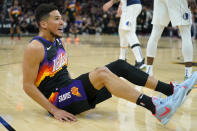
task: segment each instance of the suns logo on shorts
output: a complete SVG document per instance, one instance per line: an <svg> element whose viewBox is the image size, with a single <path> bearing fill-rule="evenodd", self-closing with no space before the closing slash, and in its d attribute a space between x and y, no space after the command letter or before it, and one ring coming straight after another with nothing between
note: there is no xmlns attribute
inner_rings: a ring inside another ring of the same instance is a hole
<svg viewBox="0 0 197 131"><path fill-rule="evenodd" d="M71 90L72 94L76 96L81 97L81 94L79 93L78 88L74 86L74 87L71 88Z"/></svg>

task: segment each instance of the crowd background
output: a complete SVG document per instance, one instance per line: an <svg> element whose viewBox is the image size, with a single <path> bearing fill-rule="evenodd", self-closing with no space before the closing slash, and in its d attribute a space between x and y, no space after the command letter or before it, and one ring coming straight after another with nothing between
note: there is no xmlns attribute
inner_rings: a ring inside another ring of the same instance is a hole
<svg viewBox="0 0 197 131"><path fill-rule="evenodd" d="M117 35L118 33L119 18L116 15L116 11L118 7L118 3L113 6L108 12L103 12L102 7L103 4L109 0L76 0L76 4L75 9L76 9L75 18L75 25L77 29L78 34L108 34ZM29 35L38 33L38 28L35 20L34 13L35 9L39 4L44 3L52 3L56 5L59 9L62 14L65 23L64 28L65 33L70 30L69 21L69 16L66 11L66 1L70 1L68 0L35 0L31 1L23 0L19 0L19 5L22 9L22 14L20 17L20 26L22 35ZM152 27L151 22L153 14L153 0L141 0L143 7L142 11L137 20L137 35L150 35ZM9 27L10 29L9 9L13 4L13 0L0 0L0 35L8 35L10 32ZM169 26L163 31L163 36L180 37L176 27L172 27L169 23ZM194 39L197 35L196 31L197 21L197 8L193 13L192 35Z"/></svg>

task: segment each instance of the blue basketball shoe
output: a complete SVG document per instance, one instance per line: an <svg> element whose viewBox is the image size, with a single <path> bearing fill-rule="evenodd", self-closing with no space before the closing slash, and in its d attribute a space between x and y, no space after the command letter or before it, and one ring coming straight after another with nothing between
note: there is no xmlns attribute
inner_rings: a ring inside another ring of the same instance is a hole
<svg viewBox="0 0 197 131"><path fill-rule="evenodd" d="M182 87L186 88L185 89L184 97L182 103L183 104L186 98L192 89L195 88L195 84L197 84L197 71L195 71L188 79L183 82L179 84L173 84L174 86L174 92L175 94L178 90L178 88Z"/></svg>
<svg viewBox="0 0 197 131"><path fill-rule="evenodd" d="M155 106L155 114L152 114L164 125L166 125L171 118L174 114L178 108L182 103L185 93L186 88L180 87L182 88L177 88L176 92L172 95L165 98L160 98L152 97L152 101Z"/></svg>

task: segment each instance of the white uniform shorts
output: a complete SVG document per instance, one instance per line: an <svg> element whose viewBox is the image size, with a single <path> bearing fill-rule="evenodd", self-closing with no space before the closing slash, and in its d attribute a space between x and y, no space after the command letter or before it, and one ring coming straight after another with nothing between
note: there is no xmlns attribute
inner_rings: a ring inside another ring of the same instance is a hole
<svg viewBox="0 0 197 131"><path fill-rule="evenodd" d="M157 25L167 26L171 20L172 26L188 25L191 25L192 23L192 17L190 9L189 11L187 0L154 0L154 4L153 15L152 24Z"/></svg>
<svg viewBox="0 0 197 131"><path fill-rule="evenodd" d="M134 29L135 31L136 27L136 20L142 9L142 8L141 4L135 4L127 6L122 6L122 8L126 8L127 9L122 9L122 12L119 25L119 29L125 30L129 30L127 31Z"/></svg>

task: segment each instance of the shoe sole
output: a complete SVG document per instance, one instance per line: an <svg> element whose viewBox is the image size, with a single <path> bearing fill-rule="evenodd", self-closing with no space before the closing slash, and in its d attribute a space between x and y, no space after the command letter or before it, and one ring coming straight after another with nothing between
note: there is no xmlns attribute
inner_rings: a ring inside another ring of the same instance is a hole
<svg viewBox="0 0 197 131"><path fill-rule="evenodd" d="M193 83L191 87L186 88L186 89L183 100L181 105L184 103L186 98L191 91L193 87L194 89L195 84L197 84L197 75L196 77L197 74L196 72L196 75L194 77L196 76L195 82L194 80L192 83Z"/></svg>
<svg viewBox="0 0 197 131"><path fill-rule="evenodd" d="M180 106L182 104L180 104L182 101L185 94L184 91L180 97L179 95L180 99L179 97L178 102L177 100L175 106L173 103L173 106L171 106L170 110L171 108L171 112L163 119L161 121L162 124L165 125L167 124L173 115ZM182 88L182 90L185 90L185 88ZM173 107L177 107L174 109L173 108Z"/></svg>

